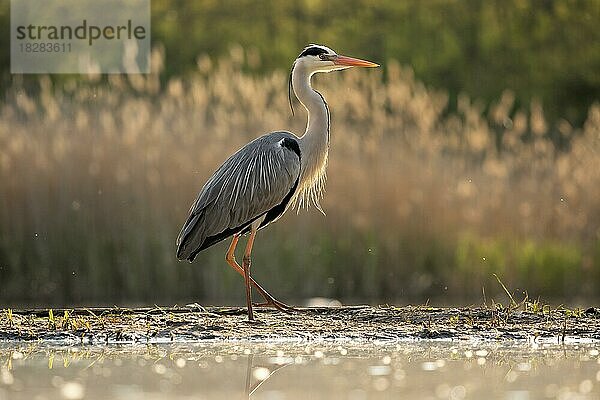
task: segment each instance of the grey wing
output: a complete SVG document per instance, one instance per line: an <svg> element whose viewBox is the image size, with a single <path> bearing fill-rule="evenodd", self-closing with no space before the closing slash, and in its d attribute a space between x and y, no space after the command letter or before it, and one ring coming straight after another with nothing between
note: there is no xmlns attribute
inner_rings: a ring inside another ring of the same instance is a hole
<svg viewBox="0 0 600 400"><path fill-rule="evenodd" d="M297 186L300 172L300 151L296 137L288 132L275 132L260 137L249 143L234 154L214 173L201 190L190 210L190 214L177 239L177 259L193 260L198 252L234 234L245 231L257 219L265 216L265 224L279 217L285 210Z"/></svg>

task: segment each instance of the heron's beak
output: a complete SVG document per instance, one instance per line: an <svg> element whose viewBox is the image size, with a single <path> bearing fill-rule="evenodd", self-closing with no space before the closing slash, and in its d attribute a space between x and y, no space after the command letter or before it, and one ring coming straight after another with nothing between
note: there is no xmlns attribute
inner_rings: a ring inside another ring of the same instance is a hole
<svg viewBox="0 0 600 400"><path fill-rule="evenodd" d="M335 65L347 66L366 67L379 67L379 64L374 63L369 61L359 59L345 56L339 55L332 60Z"/></svg>

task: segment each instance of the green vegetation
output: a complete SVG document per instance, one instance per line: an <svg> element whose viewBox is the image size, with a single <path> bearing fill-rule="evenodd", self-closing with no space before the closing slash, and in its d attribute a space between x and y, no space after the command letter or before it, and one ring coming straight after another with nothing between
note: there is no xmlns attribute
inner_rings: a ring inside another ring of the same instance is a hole
<svg viewBox="0 0 600 400"><path fill-rule="evenodd" d="M238 53L237 45L248 51L249 61L245 68L260 73L289 68L290 62L308 42L326 43L335 49L385 63L392 59L413 67L417 78L430 86L450 91L450 110L456 110L458 94L465 93L488 104L499 96L504 89L511 89L516 95L516 108L525 106L536 98L541 101L551 123L563 117L572 125L580 127L585 120L588 108L600 94L600 29L600 0L519 0L403 1L337 0L319 1L311 0L289 1L267 0L186 1L164 0L152 2L152 36L154 45L163 48L166 55L163 83L174 77L185 76L196 71L199 54L208 54L213 60ZM7 78L9 67L9 0L0 1L0 48L5 49L0 55L0 69Z"/></svg>
<svg viewBox="0 0 600 400"><path fill-rule="evenodd" d="M593 105L581 130L561 121L554 125L546 119L541 102L521 107L508 89L485 113L480 104L463 95L459 99L456 113L447 113L448 93L427 89L410 71L391 61L380 71L349 71L315 81L332 109L332 140L327 190L323 203L327 218L314 210L288 213L280 222L259 233L254 254L254 276L281 299L329 296L348 301L423 301L428 298L480 302L483 288L489 298L505 295L492 274L497 274L510 289L564 301L596 296L600 287L600 141L600 104ZM202 253L194 264L176 262L174 240L198 189L226 156L257 135L279 128L302 132L306 120L301 112L292 118L287 105L285 71L263 76L245 72L252 55L241 51L231 59L203 60L201 73L185 79L174 78L162 87L158 75L109 76L107 86L75 79L57 83L44 76L38 79L39 93L30 97L18 81L5 94L7 101L0 106L0 183L0 282L4 304L27 302L49 307L62 304L194 301L219 302L239 301L243 296L242 281L224 262L226 242ZM550 130L559 131L565 146L556 146ZM158 52L153 58L157 66L164 63ZM53 316L56 324L73 318Z"/></svg>
<svg viewBox="0 0 600 400"><path fill-rule="evenodd" d="M580 275L576 272L582 267L582 257L580 245L547 240L542 243L537 243L531 239L525 239L509 240L505 238L483 238L473 235L465 235L459 239L456 250L456 263L462 273L459 277L476 285L494 274L514 277L512 281L521 287L539 295L550 297L558 290L565 292L584 283L579 281ZM527 285L521 284L527 281Z"/></svg>

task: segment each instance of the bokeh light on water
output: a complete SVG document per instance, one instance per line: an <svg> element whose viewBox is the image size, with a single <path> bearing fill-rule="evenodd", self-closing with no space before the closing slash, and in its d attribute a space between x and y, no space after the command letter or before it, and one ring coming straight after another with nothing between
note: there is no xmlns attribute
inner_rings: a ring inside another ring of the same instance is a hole
<svg viewBox="0 0 600 400"><path fill-rule="evenodd" d="M232 399L249 397L255 399L385 399L389 398L420 399L497 399L518 400L541 399L596 399L600 397L600 347L594 344L561 346L555 345L431 342L407 342L396 344L364 344L249 343L210 345L179 344L175 345L84 347L56 347L35 345L0 346L0 400L43 399Z"/></svg>

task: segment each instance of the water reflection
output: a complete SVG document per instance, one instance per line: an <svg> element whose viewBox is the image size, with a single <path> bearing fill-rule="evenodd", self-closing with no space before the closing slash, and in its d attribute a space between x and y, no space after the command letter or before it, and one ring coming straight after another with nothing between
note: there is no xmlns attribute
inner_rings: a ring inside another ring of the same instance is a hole
<svg viewBox="0 0 600 400"><path fill-rule="evenodd" d="M600 350L595 344L565 346L529 344L458 344L450 342L411 342L394 344L354 343L343 344L271 343L201 344L87 347L56 347L34 344L22 346L0 345L0 400L101 399L318 399L383 399L394 398L415 399L478 399L482 398L516 400L543 399L600 399Z"/></svg>
<svg viewBox="0 0 600 400"><path fill-rule="evenodd" d="M250 354L248 357L246 375L245 394L247 398L250 398L258 389L264 383L276 373L287 366L294 364L294 360L288 361L291 358L278 357L271 361L272 364L268 364L267 366L257 365L254 360L254 354Z"/></svg>

